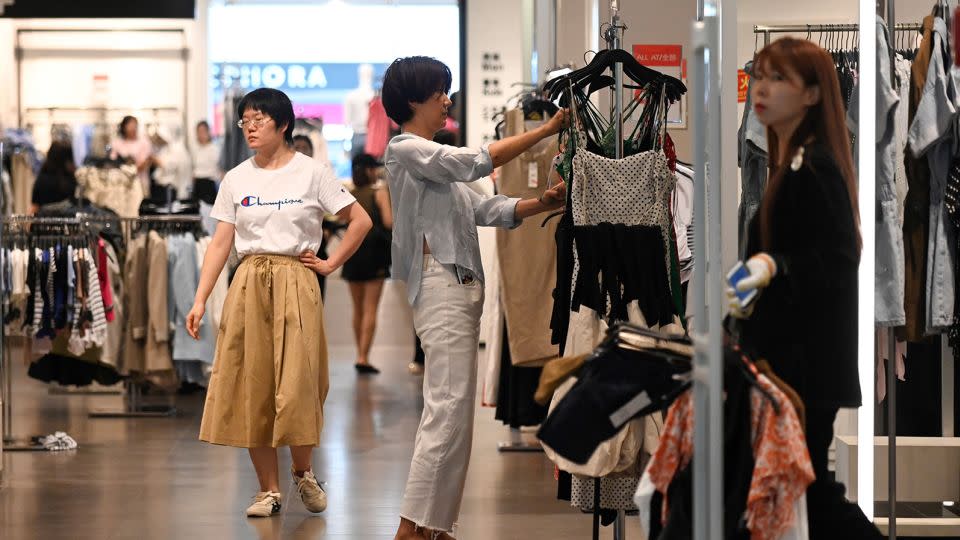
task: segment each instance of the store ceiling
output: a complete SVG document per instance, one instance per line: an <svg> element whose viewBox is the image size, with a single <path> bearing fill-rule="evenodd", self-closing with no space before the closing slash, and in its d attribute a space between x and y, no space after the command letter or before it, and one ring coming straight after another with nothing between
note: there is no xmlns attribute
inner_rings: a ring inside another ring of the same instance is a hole
<svg viewBox="0 0 960 540"><path fill-rule="evenodd" d="M196 0L84 0L0 0L0 5L6 4L0 10L0 16L10 18L178 18L193 19L195 16Z"/></svg>
<svg viewBox="0 0 960 540"><path fill-rule="evenodd" d="M295 5L300 4L321 5L336 2L344 4L361 6L368 5L459 5L459 0L219 0L222 4L229 5L261 5L265 4L274 5Z"/></svg>

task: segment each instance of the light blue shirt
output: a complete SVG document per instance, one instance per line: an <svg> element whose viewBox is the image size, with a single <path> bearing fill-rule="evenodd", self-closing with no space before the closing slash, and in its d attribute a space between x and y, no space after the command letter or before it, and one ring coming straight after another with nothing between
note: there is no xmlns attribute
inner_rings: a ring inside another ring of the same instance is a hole
<svg viewBox="0 0 960 540"><path fill-rule="evenodd" d="M414 306L420 292L423 258L423 243L425 238L434 258L440 263L460 266L484 281L476 226L517 227L521 221L516 215L516 206L520 199L503 196L485 197L464 184L489 175L493 169L493 162L486 145L480 150L442 145L412 134L406 133L394 137L388 145L384 159L390 191L394 219L392 247L392 277L407 282L409 303Z"/></svg>
<svg viewBox="0 0 960 540"><path fill-rule="evenodd" d="M199 268L196 251L196 240L190 233L179 235L172 235L167 238L168 252L168 273L170 285L168 289L168 308L169 318L175 329L172 344L172 357L174 361L201 361L209 364L213 363L216 345L217 329L205 320L200 325L199 330L200 340L195 340L190 337L186 329L186 317L193 305L192 290L196 290L199 280Z"/></svg>

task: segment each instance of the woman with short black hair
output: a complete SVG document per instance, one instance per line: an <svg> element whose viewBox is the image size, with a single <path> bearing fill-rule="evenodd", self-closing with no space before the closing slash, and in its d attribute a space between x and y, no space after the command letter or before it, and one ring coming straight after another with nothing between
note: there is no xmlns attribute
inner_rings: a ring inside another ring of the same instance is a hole
<svg viewBox="0 0 960 540"><path fill-rule="evenodd" d="M323 407L329 384L322 301L317 280L310 271L326 276L341 266L356 250L371 227L370 218L343 187L329 167L291 149L294 116L292 104L285 94L275 89L258 89L245 96L238 106L239 126L255 155L228 172L222 182L210 217L219 221L203 263L194 305L187 317L187 331L195 338L214 329L201 326L205 303L234 244L242 261L232 281L222 313L213 370L202 418L200 439L215 444L248 448L261 488L246 515L253 517L269 517L279 513L281 504L277 448L290 445L293 464L292 474L305 507L312 512L322 512L327 506L326 494L311 469L312 449L319 445L323 421ZM325 259L317 258L324 214L336 214L348 227L337 250Z"/></svg>
<svg viewBox="0 0 960 540"><path fill-rule="evenodd" d="M427 357L423 387L424 407L395 539L448 539L460 509L472 441L480 320L484 294L477 226L515 227L525 218L564 206L566 190L562 181L536 199L521 200L504 196L485 197L466 186L520 155L544 138L558 133L566 122L567 112L562 110L542 127L474 149L445 146L431 139L445 126L451 101L447 96L453 79L449 68L438 60L422 56L394 60L383 77L382 100L388 116L401 126L403 132L390 141L385 156L394 220L392 248L392 277L406 281L416 329Z"/></svg>

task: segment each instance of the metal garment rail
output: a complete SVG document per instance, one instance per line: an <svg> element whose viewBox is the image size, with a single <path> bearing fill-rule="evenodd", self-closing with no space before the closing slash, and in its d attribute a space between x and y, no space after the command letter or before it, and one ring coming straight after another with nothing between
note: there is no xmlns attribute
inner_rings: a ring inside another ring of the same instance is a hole
<svg viewBox="0 0 960 540"><path fill-rule="evenodd" d="M8 225L52 225L75 226L83 228L96 224L108 229L115 223L119 224L125 236L129 236L131 226L138 224L161 223L200 223L202 218L198 215L170 215L122 217L84 214L80 213L73 217L37 216L13 215L0 220L0 245ZM43 450L42 446L23 442L13 435L13 425L12 364L6 344L5 326L0 323L0 377L2 381L0 396L3 406L3 430L4 450L12 451L25 450ZM126 390L123 410L95 410L90 412L90 416L97 418L140 417L164 417L171 416L177 412L172 406L154 407L145 407L141 402L140 388L135 384L125 383ZM0 159L3 153L3 145L0 141ZM0 307L0 321L5 316Z"/></svg>
<svg viewBox="0 0 960 540"><path fill-rule="evenodd" d="M3 321L5 314L0 302L0 379L2 383L0 387L0 405L2 405L2 445L4 451L39 451L46 450L43 446L28 440L24 441L17 438L13 433L12 418L12 373L7 349L5 345L5 325ZM3 141L0 141L0 163L2 163L5 149ZM3 233L3 227L0 223L0 243L2 243ZM0 190L0 207L4 204L2 190Z"/></svg>
<svg viewBox="0 0 960 540"><path fill-rule="evenodd" d="M624 153L623 140L623 65L617 61L613 66L614 76L614 84L612 89L614 137L616 141L614 159L621 159ZM601 29L609 50L621 49L623 32L626 28L621 19L620 15L619 0L610 0L611 19L605 30ZM600 514L602 483L601 478L594 478L594 487L593 540L599 540ZM626 540L626 522L625 511L618 509L614 527L613 536L614 540Z"/></svg>
<svg viewBox="0 0 960 540"><path fill-rule="evenodd" d="M854 32L859 31L859 24L843 23L845 24L806 24L784 25L754 25L754 34L763 34L764 38L764 46L769 45L771 41L771 35L781 33L831 33ZM899 24L895 26L895 31L919 31L923 28L921 24ZM893 4L891 0L888 4Z"/></svg>
<svg viewBox="0 0 960 540"><path fill-rule="evenodd" d="M722 239L720 206L721 140L720 51L719 16L698 13L698 20L693 24L692 39L694 58L691 72L693 84L692 121L694 140L694 244L703 255L694 267L692 290L694 312L691 323L691 336L695 348L693 375L694 413L693 502L693 537L699 540L722 538L724 497L723 488L723 409L722 400L723 378L722 339ZM707 163L714 179L707 177Z"/></svg>

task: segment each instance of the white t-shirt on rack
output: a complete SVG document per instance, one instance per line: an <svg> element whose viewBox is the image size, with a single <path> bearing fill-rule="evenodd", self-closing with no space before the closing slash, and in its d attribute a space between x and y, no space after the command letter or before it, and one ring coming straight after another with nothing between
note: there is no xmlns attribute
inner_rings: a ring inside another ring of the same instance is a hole
<svg viewBox="0 0 960 540"><path fill-rule="evenodd" d="M239 257L254 254L272 254L297 256L305 250L318 251L322 237L322 220L325 214L335 214L356 200L341 184L331 168L297 152L288 164L278 169L270 170L259 168L252 157L225 174L210 216L217 220L234 224L236 228L235 243Z"/></svg>

